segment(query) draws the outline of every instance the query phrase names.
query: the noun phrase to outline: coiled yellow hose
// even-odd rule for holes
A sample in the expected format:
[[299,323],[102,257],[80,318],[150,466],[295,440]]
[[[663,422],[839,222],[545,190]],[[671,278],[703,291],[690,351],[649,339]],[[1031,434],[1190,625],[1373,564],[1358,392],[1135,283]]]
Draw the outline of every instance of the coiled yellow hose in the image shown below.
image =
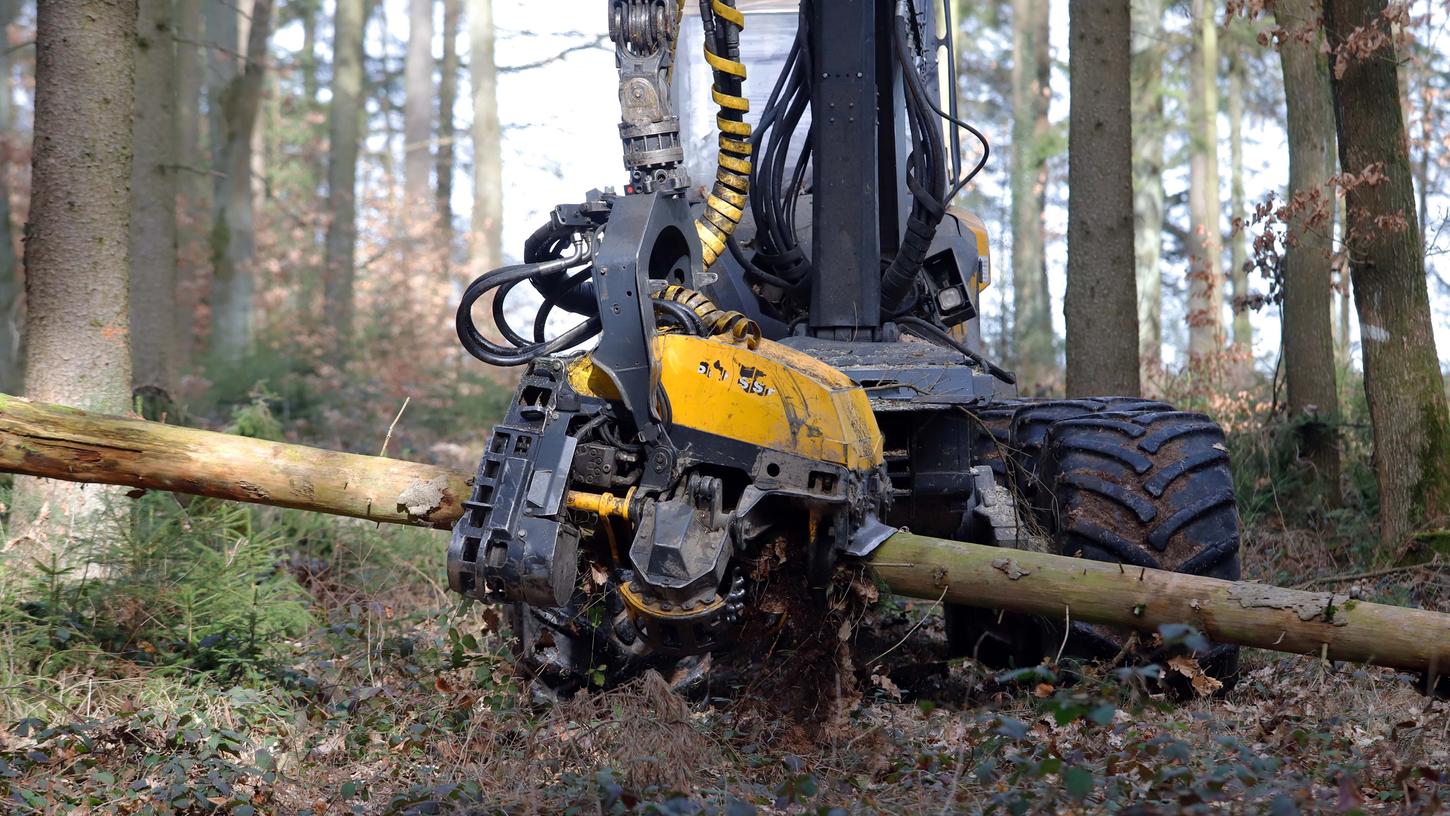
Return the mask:
[[761,335],[759,326],[742,313],[720,309],[709,297],[700,292],[675,284],[670,284],[658,292],[654,297],[682,304],[699,317],[703,325],[714,335],[730,334],[734,340],[744,342],[748,348],[756,348]]
[[[704,268],[708,270],[726,250],[726,243],[740,221],[747,205],[752,164],[751,125],[743,119],[750,102],[737,92],[731,93],[724,85],[731,77],[742,83],[746,78],[746,66],[733,56],[717,54],[707,36],[703,55],[715,74],[711,97],[720,109],[716,122],[720,132],[717,174],[703,214],[696,222],[696,229],[703,246]],[[744,14],[734,7],[734,0],[712,0],[711,9],[718,23],[744,29]]]

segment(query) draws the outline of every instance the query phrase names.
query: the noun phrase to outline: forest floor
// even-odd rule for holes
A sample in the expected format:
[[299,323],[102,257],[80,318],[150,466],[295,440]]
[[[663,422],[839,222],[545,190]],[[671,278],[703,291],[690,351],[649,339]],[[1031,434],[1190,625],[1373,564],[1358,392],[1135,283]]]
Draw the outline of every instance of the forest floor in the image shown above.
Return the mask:
[[[1155,692],[1142,671],[1081,666],[1070,683],[1059,666],[1000,676],[968,660],[932,661],[942,628],[930,603],[907,604],[880,615],[897,647],[887,661],[856,647],[859,682],[837,678],[835,709],[783,712],[730,692],[692,703],[673,694],[658,676],[552,707],[533,706],[513,676],[497,614],[480,605],[458,605],[441,585],[443,535],[360,524],[194,502],[180,515],[190,533],[178,534],[174,509],[158,510],[156,538],[137,542],[128,568],[162,573],[163,600],[135,580],[95,580],[87,590],[52,579],[11,610],[0,646],[0,809],[16,813],[717,813],[1194,812],[1438,812],[1450,798],[1450,703],[1425,697],[1413,676],[1248,650],[1238,686],[1220,696],[1179,701]],[[1283,583],[1330,583],[1378,599],[1450,610],[1450,575],[1435,562],[1356,579],[1345,534],[1255,529],[1246,545],[1246,574]],[[282,531],[262,553],[236,549],[214,564],[199,563],[185,547],[241,524]],[[927,669],[914,689],[890,680],[912,661]],[[791,677],[790,655],[774,655],[762,668]],[[265,582],[254,571],[269,559],[279,565]],[[206,629],[201,614],[231,622]]]

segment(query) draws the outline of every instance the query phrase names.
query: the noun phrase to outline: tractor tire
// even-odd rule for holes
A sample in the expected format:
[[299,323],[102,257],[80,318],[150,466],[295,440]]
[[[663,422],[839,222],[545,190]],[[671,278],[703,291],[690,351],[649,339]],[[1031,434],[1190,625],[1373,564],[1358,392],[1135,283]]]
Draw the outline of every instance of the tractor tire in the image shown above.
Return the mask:
[[971,415],[978,432],[974,437],[972,447],[972,462],[977,465],[985,465],[990,467],[999,484],[1010,486],[1008,456],[1012,420],[1017,409],[1034,403],[1024,398],[990,403],[979,409],[971,410]]
[[1025,405],[1015,411],[1010,424],[1007,447],[1011,471],[1009,483],[1026,506],[1035,507],[1039,504],[1039,465],[1050,427],[1060,422],[1110,411],[1116,412],[1146,410],[1172,411],[1172,406],[1162,402],[1130,397],[1103,397],[1090,399],[1048,400]]
[[[1240,529],[1225,438],[1220,426],[1202,414],[1172,411],[1140,411],[1129,413],[1107,413],[1056,422],[1045,436],[1037,475],[1042,501],[1038,506],[1039,517],[1059,554],[1230,580],[1239,579]],[[1073,622],[1064,653],[1083,658],[1110,658],[1122,654],[1128,639],[1120,630]],[[1238,646],[1214,645],[1208,653],[1197,656],[1205,672],[1228,685],[1237,676]],[[1164,658],[1141,648],[1134,657],[1138,661]],[[1054,631],[1061,637],[1061,622]]]
[[[973,440],[973,464],[990,466],[998,483],[1014,491],[1023,513],[1031,513],[1038,462],[1048,429],[1054,422],[1109,411],[1144,409],[1171,409],[1164,403],[1127,397],[1107,397],[1094,399],[1050,400],[1027,398],[994,402],[972,413],[981,432]],[[1044,628],[1036,617],[960,605],[948,604],[943,611],[948,654],[954,657],[969,656],[991,668],[1020,668],[1038,663],[1045,647],[1038,640]]]

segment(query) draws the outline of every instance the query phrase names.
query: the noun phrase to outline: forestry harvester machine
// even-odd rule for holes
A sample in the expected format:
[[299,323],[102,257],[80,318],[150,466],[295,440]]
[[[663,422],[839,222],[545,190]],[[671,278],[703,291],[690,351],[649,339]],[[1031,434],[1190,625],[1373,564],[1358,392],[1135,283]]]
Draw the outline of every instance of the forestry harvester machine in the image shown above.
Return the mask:
[[[989,240],[981,221],[950,204],[987,162],[988,140],[956,114],[949,6],[932,0],[803,0],[782,18],[795,28],[758,119],[750,110],[742,51],[749,0],[702,0],[686,14],[684,0],[607,0],[608,24],[616,55],[626,185],[558,208],[524,245],[523,262],[484,274],[466,289],[456,320],[465,349],[487,364],[525,367],[505,419],[494,429],[448,549],[450,587],[468,597],[505,604],[522,666],[545,691],[566,692],[605,675],[606,684],[648,668],[676,669],[731,647],[758,594],[750,565],[767,546],[793,560],[812,588],[824,593],[838,562],[865,557],[900,528],[931,536],[1233,579],[1238,578],[1238,524],[1221,430],[1206,417],[1138,399],[1019,400],[1013,376],[983,356],[977,324],[980,292],[990,284]],[[1111,629],[949,606],[945,613],[951,648],[997,663],[1035,663],[1066,640],[1074,655],[1117,654],[1125,636]],[[697,22],[718,111],[714,176],[708,191],[690,179],[676,97],[681,38]],[[505,300],[526,283],[543,301],[529,326],[511,324]],[[1235,647],[1223,645],[1205,657],[1209,672],[1224,676],[1236,667]],[[580,316],[574,326],[551,336],[550,316],[562,311]],[[974,167],[963,167],[962,134],[980,143]],[[477,328],[474,306],[491,314],[492,329]]]

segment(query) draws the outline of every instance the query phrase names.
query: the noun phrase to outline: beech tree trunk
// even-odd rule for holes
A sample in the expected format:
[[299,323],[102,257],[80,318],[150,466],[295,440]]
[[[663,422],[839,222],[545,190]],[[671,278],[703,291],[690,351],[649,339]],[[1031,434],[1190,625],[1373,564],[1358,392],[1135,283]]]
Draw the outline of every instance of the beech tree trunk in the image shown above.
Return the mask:
[[[1336,62],[1330,73],[1335,105],[1340,165],[1344,173],[1361,179],[1368,170],[1378,177],[1375,182],[1351,184],[1347,192],[1347,226],[1354,294],[1361,330],[1365,388],[1374,434],[1374,464],[1379,483],[1382,545],[1393,548],[1418,524],[1450,516],[1450,417],[1436,350],[1405,124],[1398,95],[1398,68],[1392,32],[1384,30],[1386,0],[1325,0],[1324,13],[1330,46]],[[1344,44],[1360,30],[1380,30],[1385,36],[1369,55],[1353,53]],[[1362,35],[1355,45],[1365,47]]]
[[1012,361],[1023,393],[1042,395],[1051,390],[1058,377],[1045,252],[1045,201],[1050,130],[1048,114],[1050,100],[1049,0],[1013,0],[1012,130],[1011,135],[1010,168],[1012,235],[1013,349]]
[[1167,127],[1164,119],[1163,64],[1166,54],[1166,36],[1163,28],[1164,0],[1134,0],[1131,4],[1132,24],[1132,79],[1134,223],[1140,366],[1144,375],[1153,376],[1162,369],[1162,285],[1161,268],[1164,209],[1164,144]]
[[1066,390],[1068,397],[1106,394],[1136,396],[1141,394],[1136,282],[1134,262],[1134,214],[1132,180],[1132,150],[1130,12],[1128,0],[1106,0],[1089,10],[1079,5],[1070,16],[1071,103],[1069,161],[1068,263],[1066,301]]
[[[103,412],[127,410],[131,391],[127,284],[133,99],[137,14],[137,0],[96,0],[88,3],[40,2],[37,14],[35,112],[31,205],[24,238],[28,316],[26,391],[33,398]],[[32,541],[20,553],[69,566],[67,539],[81,539],[104,545],[119,539],[117,491],[35,479],[16,479],[12,520]]]
[[436,207],[444,245],[451,247],[453,232],[453,215],[452,202],[456,130],[454,121],[460,63],[457,47],[462,11],[462,0],[443,0],[443,46],[438,93],[439,116],[436,167]]
[[1198,372],[1201,387],[1211,387],[1212,371],[1207,368],[1225,344],[1222,322],[1223,298],[1222,245],[1217,138],[1218,93],[1217,88],[1218,51],[1214,4],[1209,0],[1191,0],[1192,45],[1189,64],[1188,129],[1190,161],[1190,212],[1188,325],[1190,365]]
[[1312,468],[1310,475],[1315,491],[1332,505],[1339,502],[1338,396],[1334,345],[1332,257],[1336,196],[1328,181],[1335,168],[1333,106],[1317,0],[1275,0],[1275,23],[1289,34],[1279,47],[1286,96],[1289,157],[1288,205],[1291,212],[1283,268],[1282,334],[1289,415],[1298,428],[1299,452]]
[[[8,158],[0,164],[0,389],[16,392],[23,386],[24,369],[23,352],[23,287],[22,272],[16,250],[16,240],[10,201],[12,162]],[[18,146],[19,134],[15,132],[14,102],[12,89],[10,52],[6,50],[0,56],[0,137],[7,157],[15,154],[9,151]],[[20,0],[0,0],[0,33],[4,33],[20,12]]]
[[502,265],[502,226],[503,202],[501,127],[498,111],[493,0],[468,0],[467,15],[470,43],[469,69],[472,88],[472,137],[474,152],[474,187],[471,223],[472,243],[470,263],[474,278]]
[[329,117],[328,206],[330,218],[326,236],[324,290],[325,312],[332,318],[337,352],[342,354],[353,334],[354,302],[353,290],[356,243],[356,178],[362,111],[364,39],[367,4],[364,0],[338,0],[334,28],[331,111]]
[[179,369],[185,370],[197,353],[199,324],[195,317],[205,292],[209,288],[208,269],[196,238],[195,221],[206,218],[197,214],[211,212],[208,166],[202,138],[202,114],[201,99],[207,64],[201,45],[205,38],[201,3],[185,0],[176,3],[175,16],[176,44],[176,150],[178,169],[179,212],[184,215],[178,225],[179,233],[186,240],[178,254],[177,331],[175,355]]
[[413,213],[420,207],[426,207],[432,202],[430,178],[434,163],[431,152],[433,112],[433,80],[434,62],[432,50],[434,0],[409,0],[409,34],[405,65],[404,156],[404,185],[406,212]]
[[139,0],[136,44],[134,142],[130,236],[131,267],[130,280],[133,385],[156,407],[162,407],[178,392],[179,374],[176,357],[179,335],[177,307],[177,247],[176,53],[173,0]]
[[[244,66],[209,102],[219,108],[212,117],[215,157],[221,161],[223,177],[218,180],[216,206],[218,210],[212,231],[213,280],[211,289],[212,325],[211,350],[221,361],[236,362],[248,352],[251,343],[254,282],[254,258],[253,135],[259,112],[265,72],[273,0],[255,0],[251,11]],[[231,23],[222,32],[236,32],[235,9],[230,12]]]
[[[878,547],[868,563],[895,594],[1132,629],[1152,635],[1164,624],[1193,624],[1214,641],[1377,664],[1436,675],[1450,665],[1450,615],[1363,602],[1329,592],[1305,592],[1048,554],[943,540],[898,532]],[[0,471],[113,483],[146,490],[165,490],[349,516],[373,521],[447,528],[462,514],[461,500],[470,494],[470,473],[397,460],[341,453],[115,417],[107,417],[0,395]]]
[[[1227,114],[1230,126],[1230,224],[1236,219],[1248,220],[1244,178],[1243,129],[1245,84],[1246,78],[1242,44],[1230,37],[1228,52],[1228,89]],[[1230,242],[1230,260],[1229,277],[1232,285],[1233,303],[1232,340],[1236,363],[1244,373],[1251,371],[1253,363],[1252,352],[1253,339],[1248,300],[1251,292],[1247,267],[1247,234],[1245,230],[1234,230]]]

